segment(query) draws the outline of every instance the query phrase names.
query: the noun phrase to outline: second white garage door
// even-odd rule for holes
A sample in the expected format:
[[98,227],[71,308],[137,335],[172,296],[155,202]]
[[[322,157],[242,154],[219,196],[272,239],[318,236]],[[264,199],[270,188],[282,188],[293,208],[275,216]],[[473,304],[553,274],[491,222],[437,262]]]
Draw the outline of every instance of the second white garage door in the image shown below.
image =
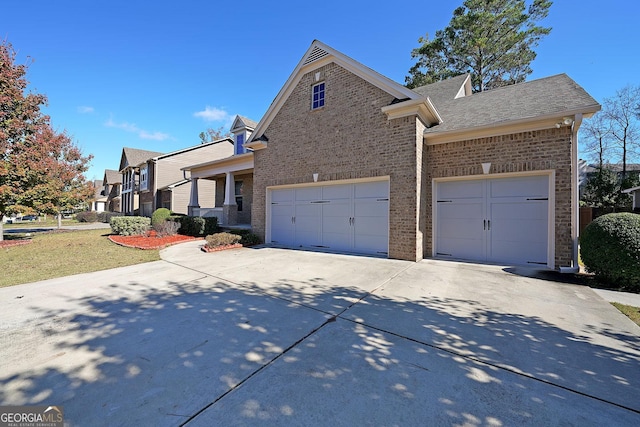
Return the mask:
[[453,181],[441,182],[436,185],[436,256],[534,266],[551,266],[549,254],[549,175],[461,181]]
[[381,255],[388,255],[389,181],[371,182],[275,189],[270,190],[270,242],[292,247],[302,247],[325,248],[329,250]]

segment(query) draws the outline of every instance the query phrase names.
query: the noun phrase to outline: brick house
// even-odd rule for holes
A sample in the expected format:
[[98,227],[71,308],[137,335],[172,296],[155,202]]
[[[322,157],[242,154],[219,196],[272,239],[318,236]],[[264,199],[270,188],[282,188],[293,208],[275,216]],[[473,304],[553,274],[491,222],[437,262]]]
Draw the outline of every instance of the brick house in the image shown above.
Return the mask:
[[[577,266],[578,209],[577,132],[582,121],[600,109],[598,103],[569,77],[563,74],[472,95],[469,75],[465,75],[411,90],[385,77],[317,40],[313,42],[243,146],[251,153],[252,189],[251,226],[266,242],[291,247],[307,247],[375,255],[414,261],[429,257],[536,266],[567,271]],[[226,173],[221,164],[216,173]]]

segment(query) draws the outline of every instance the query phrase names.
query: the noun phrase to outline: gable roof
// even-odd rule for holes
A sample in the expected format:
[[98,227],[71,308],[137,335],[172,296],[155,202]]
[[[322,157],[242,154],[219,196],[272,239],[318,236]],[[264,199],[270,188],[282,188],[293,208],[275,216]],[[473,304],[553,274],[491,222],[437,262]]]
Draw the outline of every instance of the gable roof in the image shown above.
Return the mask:
[[[424,131],[427,139],[431,136],[437,139],[446,134],[455,138],[455,134],[467,131],[498,127],[509,124],[521,124],[534,121],[555,120],[559,118],[581,114],[588,117],[600,109],[600,105],[581,87],[564,73],[553,76],[494,89],[459,98],[447,97],[438,98],[437,106],[443,118],[443,122]],[[429,86],[418,89],[423,93],[429,92]]]
[[463,74],[461,75],[444,80],[432,83],[418,88],[414,88],[413,91],[425,97],[431,98],[435,105],[439,105],[440,103],[455,99],[464,96],[469,96],[472,94],[471,79],[471,74]]
[[109,185],[116,184],[121,184],[122,178],[121,174],[119,173],[120,172],[115,170],[105,169],[104,180],[103,178],[104,183]]
[[230,138],[224,138],[213,141],[210,141],[193,146],[182,149],[177,150],[166,154],[160,153],[157,155],[144,160],[154,159],[159,160],[157,159],[162,159],[172,157],[181,154],[200,149],[210,146],[218,144],[222,144],[227,143],[233,145],[233,140]]
[[122,153],[119,172],[123,171],[126,167],[134,167],[140,165],[150,159],[159,156],[163,154],[163,153],[145,150],[136,149],[127,147],[124,147]]
[[404,116],[417,113],[427,126],[438,123],[442,120],[430,99],[417,93],[371,69],[315,39],[279,92],[263,117],[256,127],[251,140],[245,146],[252,148],[251,141],[259,141],[263,133],[303,76],[307,73],[330,63],[335,63],[384,91],[395,97],[397,101],[391,105],[383,107],[382,110],[391,118]]
[[248,128],[250,130],[254,130],[258,124],[257,122],[246,117],[238,115],[237,114],[232,125],[230,129],[232,133],[235,130],[244,128]]

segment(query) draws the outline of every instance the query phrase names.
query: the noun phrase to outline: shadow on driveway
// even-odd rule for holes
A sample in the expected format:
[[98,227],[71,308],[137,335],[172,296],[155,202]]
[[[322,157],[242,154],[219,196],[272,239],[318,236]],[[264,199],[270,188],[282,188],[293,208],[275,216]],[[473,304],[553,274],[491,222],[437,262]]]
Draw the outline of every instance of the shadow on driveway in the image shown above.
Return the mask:
[[[623,348],[616,350],[592,341],[589,336],[568,332],[534,316],[504,314],[477,303],[441,297],[426,297],[413,301],[365,293],[359,288],[329,284],[321,277],[303,283],[283,278],[272,283],[271,294],[265,292],[265,283],[234,283],[209,276],[186,282],[108,284],[108,295],[69,297],[67,303],[78,308],[48,306],[46,301],[26,299],[29,317],[1,329],[0,405],[63,405],[66,419],[73,425],[339,425],[422,425],[426,424],[467,425],[605,425],[614,420],[624,426],[640,422],[640,338],[607,330],[597,331],[623,343]],[[339,308],[344,312],[336,318],[332,312]],[[414,326],[405,329],[406,320]]]

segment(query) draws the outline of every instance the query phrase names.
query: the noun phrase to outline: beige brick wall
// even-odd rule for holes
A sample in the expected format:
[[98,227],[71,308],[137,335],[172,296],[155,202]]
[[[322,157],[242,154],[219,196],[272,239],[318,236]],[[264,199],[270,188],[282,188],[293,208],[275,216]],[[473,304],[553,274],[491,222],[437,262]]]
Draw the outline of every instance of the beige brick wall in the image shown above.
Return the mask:
[[569,127],[551,129],[433,145],[425,145],[423,179],[424,183],[422,195],[424,210],[426,214],[424,233],[424,256],[431,256],[433,243],[432,236],[432,178],[474,175],[482,175],[481,163],[491,162],[491,174],[544,170],[555,170],[555,260],[556,268],[571,265],[572,253],[571,226],[572,221],[571,210],[571,131]]
[[[252,214],[252,229],[264,238],[266,227],[266,187],[272,186],[313,182],[313,173],[319,173],[319,181],[329,183],[342,180],[386,176],[390,176],[390,234],[389,257],[416,261],[422,258],[422,241],[419,231],[421,220],[417,208],[421,203],[418,190],[419,170],[416,158],[422,151],[422,126],[416,118],[403,118],[390,121],[380,109],[394,101],[392,96],[335,64],[329,64],[304,75],[266,130],[265,135],[269,138],[268,147],[255,153],[254,186]],[[316,72],[320,72],[322,81],[326,82],[324,107],[315,111],[310,110],[311,90]]]

